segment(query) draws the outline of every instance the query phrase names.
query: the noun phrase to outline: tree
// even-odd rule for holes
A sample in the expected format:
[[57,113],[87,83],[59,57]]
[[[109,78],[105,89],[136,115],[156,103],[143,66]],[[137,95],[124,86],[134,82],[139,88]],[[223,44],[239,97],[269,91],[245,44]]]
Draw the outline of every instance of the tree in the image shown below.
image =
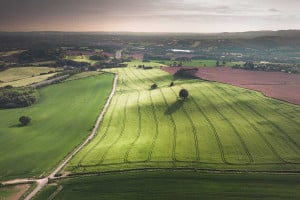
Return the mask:
[[19,119],[20,122],[22,126],[26,126],[27,125],[31,122],[31,118],[27,116],[21,116]]
[[151,88],[152,90],[157,88],[157,83],[156,85],[155,83],[151,85]]
[[244,68],[249,70],[253,70],[254,69],[254,65],[252,61],[248,61],[244,64]]
[[181,89],[179,93],[179,97],[183,99],[184,101],[188,96],[189,94],[187,90],[185,89]]

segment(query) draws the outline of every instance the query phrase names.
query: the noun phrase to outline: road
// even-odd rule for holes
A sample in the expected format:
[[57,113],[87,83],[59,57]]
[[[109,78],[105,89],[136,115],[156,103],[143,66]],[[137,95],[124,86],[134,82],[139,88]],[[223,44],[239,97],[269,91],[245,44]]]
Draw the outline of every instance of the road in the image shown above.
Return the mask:
[[122,50],[118,50],[116,53],[115,58],[117,59],[121,59],[122,57]]
[[106,112],[115,93],[117,85],[118,77],[118,75],[115,75],[113,86],[112,90],[102,110],[102,111],[98,117],[93,129],[91,133],[86,140],[82,143],[70,153],[62,163],[60,163],[50,175],[44,178],[38,179],[17,179],[9,181],[4,182],[1,184],[6,185],[16,184],[29,183],[35,182],[37,183],[37,187],[25,198],[25,200],[29,200],[33,198],[38,192],[42,190],[45,185],[47,184],[49,179],[55,179],[55,175],[64,167],[66,166],[66,165],[72,158],[74,156],[88,143],[94,138],[97,133],[97,131],[99,128],[101,122]]

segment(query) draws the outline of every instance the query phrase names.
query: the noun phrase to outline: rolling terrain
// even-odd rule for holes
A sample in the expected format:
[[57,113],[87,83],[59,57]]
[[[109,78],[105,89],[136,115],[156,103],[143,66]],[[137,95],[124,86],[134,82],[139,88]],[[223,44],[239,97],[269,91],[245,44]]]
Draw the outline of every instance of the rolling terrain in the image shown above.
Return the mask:
[[[147,168],[153,169],[162,168],[190,168],[247,171],[299,171],[300,161],[299,136],[300,124],[300,107],[283,102],[270,100],[258,92],[214,82],[204,81],[197,79],[174,79],[171,75],[156,68],[149,70],[138,69],[130,65],[126,68],[112,69],[107,71],[119,74],[119,79],[117,91],[114,97],[97,136],[73,158],[65,170],[72,173],[87,173]],[[191,95],[184,101],[178,99],[178,94],[181,88],[186,88]],[[158,84],[158,89],[150,90],[150,86],[154,83]],[[170,81],[174,81],[175,86],[169,87]]]

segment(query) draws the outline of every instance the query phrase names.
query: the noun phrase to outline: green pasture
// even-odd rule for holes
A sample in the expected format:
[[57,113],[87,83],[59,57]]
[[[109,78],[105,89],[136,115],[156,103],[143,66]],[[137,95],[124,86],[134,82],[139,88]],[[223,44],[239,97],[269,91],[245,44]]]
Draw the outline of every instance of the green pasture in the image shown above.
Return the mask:
[[35,197],[34,200],[43,200],[52,197],[56,200],[65,200],[69,199],[78,200],[106,199],[110,200],[119,199],[127,200],[142,199],[209,199],[268,199],[273,200],[278,199],[300,199],[300,193],[299,187],[300,183],[300,175],[294,175],[242,174],[218,174],[190,172],[158,171],[160,172],[143,172],[133,173],[105,174],[97,176],[76,178],[59,181],[47,186],[44,190]]
[[[94,76],[52,85],[39,89],[40,97],[39,101],[30,107],[14,109],[0,109],[0,116],[0,180],[6,180],[16,178],[44,176],[53,168],[70,152],[82,141],[86,138],[92,129],[97,117],[101,111],[107,97],[111,90],[114,75],[108,74],[101,74],[103,75]],[[18,118],[23,115],[31,117],[32,121],[28,126],[20,128]]]
[[69,77],[67,80],[69,81],[70,80],[75,80],[88,77],[93,76],[95,76],[100,74],[103,72],[97,71],[86,71],[84,72],[78,73]]
[[[174,79],[171,75],[156,68],[148,70],[138,69],[134,67],[137,63],[130,63],[128,68],[109,69],[108,71],[118,73],[119,77],[117,91],[96,137],[73,158],[65,170],[77,173],[108,171],[115,171],[127,169],[148,168],[202,168],[234,170],[292,171],[300,169],[300,107],[265,97],[261,93],[224,84],[193,79]],[[186,88],[191,95],[184,101],[178,99],[178,94],[181,88]],[[158,89],[150,90],[150,86],[154,83],[158,84]],[[170,81],[174,81],[175,86],[169,87]]]

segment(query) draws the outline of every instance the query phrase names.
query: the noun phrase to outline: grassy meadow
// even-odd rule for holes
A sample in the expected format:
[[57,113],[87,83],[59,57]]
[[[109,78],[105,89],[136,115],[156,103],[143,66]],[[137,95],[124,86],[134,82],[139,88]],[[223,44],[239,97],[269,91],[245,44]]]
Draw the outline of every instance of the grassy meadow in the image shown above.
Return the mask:
[[[57,73],[54,71],[58,70],[57,68],[45,67],[17,67],[15,68],[10,68],[4,71],[0,72],[0,87],[7,86],[5,85],[10,85],[16,87],[24,86],[39,82],[46,80],[50,77],[54,76]],[[49,74],[39,75],[42,73],[47,73],[49,72],[54,72]]]
[[53,71],[53,72],[57,70],[57,68],[45,67],[16,67],[14,68],[10,68],[6,70],[0,72],[0,81],[3,82],[10,82],[19,80],[36,76],[38,76],[42,73],[47,73]]
[[[89,134],[111,90],[114,76],[110,74],[101,74],[101,75],[70,81],[45,87],[38,90],[40,94],[40,98],[38,102],[30,107],[14,109],[0,109],[0,155],[0,180],[6,180],[16,178],[44,176],[52,169]],[[18,118],[23,115],[31,117],[32,121],[28,126],[20,128]]]
[[[136,68],[137,63],[133,62],[126,68],[111,69],[107,71],[118,73],[119,77],[117,92],[112,101],[97,136],[73,158],[65,170],[75,173],[79,173],[144,168],[172,168],[177,167],[237,170],[291,171],[300,169],[300,122],[300,107],[264,97],[261,93],[224,84],[193,79],[175,79],[167,73],[157,68],[146,70]],[[181,88],[186,88],[191,95],[184,101],[178,100],[178,94]],[[158,84],[158,89],[150,90],[150,86],[154,83]],[[170,81],[174,81],[175,86],[169,87]]]
[[91,56],[87,55],[82,55],[80,56],[67,56],[66,59],[71,60],[78,62],[84,62],[88,63],[92,65],[100,61],[95,60],[91,60],[89,57]]
[[105,199],[114,200],[125,199],[123,200],[146,199],[230,199],[282,199],[300,199],[300,190],[298,190],[300,182],[300,175],[294,175],[242,174],[214,174],[208,173],[186,172],[165,171],[163,172],[145,172],[131,173],[109,174],[104,174],[97,176],[76,178],[59,181],[47,186],[44,190],[35,197],[34,200],[43,200],[51,197],[57,200],[64,200],[68,199],[79,200]]

